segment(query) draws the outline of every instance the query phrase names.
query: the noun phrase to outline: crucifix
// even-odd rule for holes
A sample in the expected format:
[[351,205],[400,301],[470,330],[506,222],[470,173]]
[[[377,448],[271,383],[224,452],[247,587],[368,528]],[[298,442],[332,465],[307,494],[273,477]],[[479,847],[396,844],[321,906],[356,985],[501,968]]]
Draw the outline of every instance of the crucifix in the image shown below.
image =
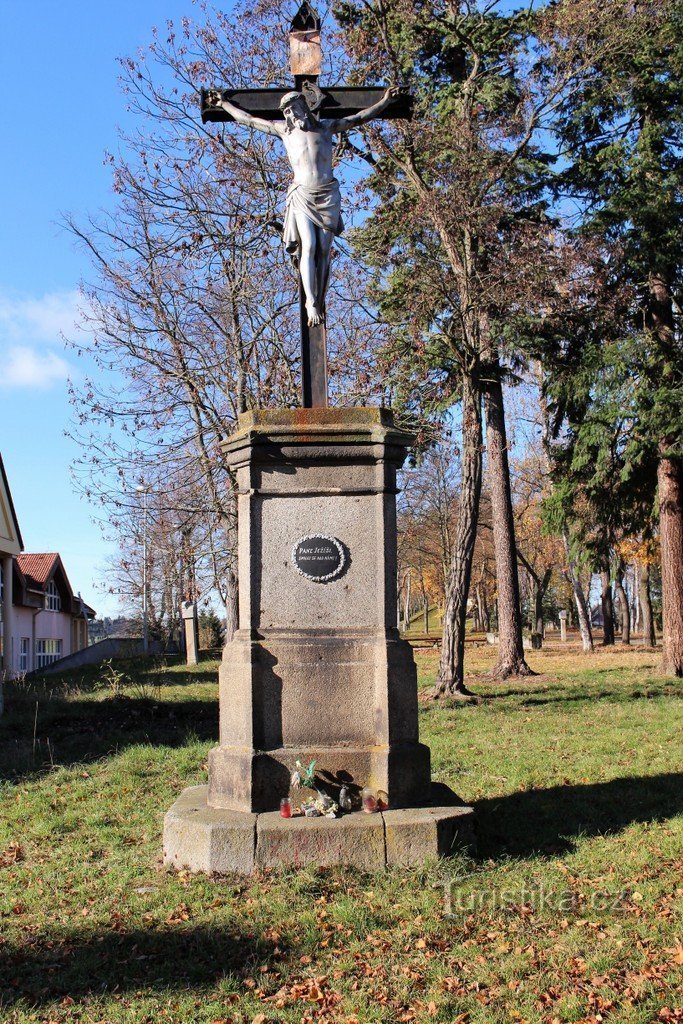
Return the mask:
[[320,88],[319,81],[322,60],[320,18],[306,0],[298,11],[290,27],[290,64],[295,89],[201,90],[201,121],[233,121],[277,137],[283,142],[294,176],[287,194],[283,240],[298,270],[302,368],[302,404],[304,408],[326,407],[328,403],[325,304],[332,242],[343,230],[339,186],[332,169],[334,137],[376,118],[411,118],[412,101],[408,93],[400,88]]

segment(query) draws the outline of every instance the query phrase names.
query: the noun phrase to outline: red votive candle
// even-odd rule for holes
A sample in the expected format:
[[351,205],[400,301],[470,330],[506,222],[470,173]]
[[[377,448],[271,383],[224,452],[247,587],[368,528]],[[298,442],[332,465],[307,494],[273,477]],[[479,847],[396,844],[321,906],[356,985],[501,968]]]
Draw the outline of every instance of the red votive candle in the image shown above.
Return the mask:
[[374,813],[377,809],[377,801],[375,795],[371,789],[365,788],[362,792],[362,808],[365,813]]
[[280,805],[280,816],[284,818],[291,818],[292,814],[292,806],[291,801],[289,797],[281,798]]

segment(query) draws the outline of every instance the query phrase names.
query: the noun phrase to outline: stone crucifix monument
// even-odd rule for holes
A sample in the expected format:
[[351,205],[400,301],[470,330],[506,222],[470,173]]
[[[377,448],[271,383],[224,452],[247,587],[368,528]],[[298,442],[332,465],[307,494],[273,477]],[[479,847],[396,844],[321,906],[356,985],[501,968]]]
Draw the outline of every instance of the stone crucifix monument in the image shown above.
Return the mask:
[[[220,739],[209,755],[209,785],[187,788],[164,817],[164,863],[197,871],[250,873],[257,867],[348,864],[367,870],[418,863],[473,843],[473,813],[446,787],[431,783],[429,749],[419,742],[416,669],[410,645],[399,638],[396,626],[396,477],[413,437],[395,426],[390,410],[375,408],[328,409],[325,363],[325,300],[331,243],[342,227],[339,190],[332,173],[332,138],[377,116],[410,116],[409,98],[393,89],[320,89],[320,24],[307,2],[298,11],[290,33],[295,90],[212,90],[201,95],[204,120],[230,120],[277,135],[284,143],[295,176],[287,196],[284,241],[298,256],[302,336],[303,409],[257,410],[240,415],[236,432],[223,444],[227,460],[237,476],[238,503],[239,623],[224,653],[219,675]],[[283,817],[278,810],[302,775],[304,786],[316,787],[321,816],[309,800],[311,816]]]

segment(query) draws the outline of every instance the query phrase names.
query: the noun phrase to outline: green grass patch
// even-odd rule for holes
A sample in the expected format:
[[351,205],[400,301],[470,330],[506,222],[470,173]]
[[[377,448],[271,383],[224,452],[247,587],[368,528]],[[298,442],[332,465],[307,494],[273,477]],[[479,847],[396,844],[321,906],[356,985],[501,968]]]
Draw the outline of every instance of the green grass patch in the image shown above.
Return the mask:
[[7,689],[7,708],[0,730],[0,1020],[15,1024],[31,1022],[303,1022],[457,1022],[462,1024],[673,1021],[682,1004],[683,710],[680,687],[657,676],[652,652],[621,650],[588,658],[555,648],[532,654],[538,677],[495,685],[486,679],[495,651],[479,647],[468,653],[468,684],[482,696],[478,704],[430,701],[437,654],[419,652],[422,738],[432,747],[433,774],[477,806],[480,834],[479,856],[372,876],[344,869],[291,871],[213,880],[164,870],[160,861],[162,815],[185,786],[205,780],[207,751],[217,736],[217,664],[122,664],[123,680],[95,671]]

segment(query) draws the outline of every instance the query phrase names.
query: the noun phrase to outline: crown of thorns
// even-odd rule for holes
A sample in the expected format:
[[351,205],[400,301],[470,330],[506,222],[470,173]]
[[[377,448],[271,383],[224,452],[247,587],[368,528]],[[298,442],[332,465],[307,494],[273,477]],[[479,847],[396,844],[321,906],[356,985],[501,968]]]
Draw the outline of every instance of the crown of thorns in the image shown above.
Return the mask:
[[292,91],[285,94],[282,98],[279,105],[281,110],[283,110],[297,100],[306,100],[302,93],[296,91]]

